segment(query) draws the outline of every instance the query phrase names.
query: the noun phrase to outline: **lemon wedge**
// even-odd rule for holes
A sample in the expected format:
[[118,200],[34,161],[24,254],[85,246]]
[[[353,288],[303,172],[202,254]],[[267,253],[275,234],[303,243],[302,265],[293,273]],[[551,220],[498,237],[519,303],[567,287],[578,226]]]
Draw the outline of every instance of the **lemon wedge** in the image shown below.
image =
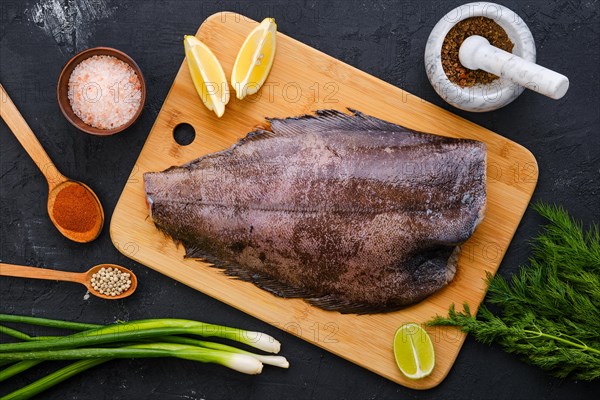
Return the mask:
[[214,111],[219,118],[224,114],[225,106],[229,100],[229,89],[223,68],[214,54],[207,46],[195,37],[187,34],[184,38],[184,45],[186,57],[192,80],[201,99],[208,109]]
[[231,83],[236,92],[236,97],[241,100],[248,95],[256,93],[264,83],[271,69],[274,59],[276,48],[276,36],[277,26],[273,18],[266,18],[250,33],[242,45],[238,53],[232,70]]
[[435,353],[431,339],[427,332],[417,324],[413,323],[409,323],[400,327],[395,333],[393,346],[396,363],[403,374],[410,379],[419,379],[430,375],[435,365]]

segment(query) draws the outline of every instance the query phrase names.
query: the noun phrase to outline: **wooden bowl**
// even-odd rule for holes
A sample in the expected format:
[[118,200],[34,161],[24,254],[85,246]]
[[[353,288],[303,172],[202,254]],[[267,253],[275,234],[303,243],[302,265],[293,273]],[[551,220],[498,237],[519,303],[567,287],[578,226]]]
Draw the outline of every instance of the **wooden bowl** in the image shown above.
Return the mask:
[[[124,53],[113,48],[105,47],[95,47],[80,52],[68,61],[62,70],[57,83],[57,98],[60,109],[67,120],[77,128],[82,131],[93,135],[104,136],[113,135],[126,129],[134,123],[139,117],[145,104],[146,96],[146,88],[144,79],[140,69],[133,59]],[[139,108],[131,119],[126,123],[118,127],[111,129],[102,129],[90,126],[81,120],[74,112],[68,99],[69,79],[74,69],[79,63],[88,58],[97,55],[101,55],[112,56],[130,65],[136,73],[140,81],[141,87],[141,98]]]

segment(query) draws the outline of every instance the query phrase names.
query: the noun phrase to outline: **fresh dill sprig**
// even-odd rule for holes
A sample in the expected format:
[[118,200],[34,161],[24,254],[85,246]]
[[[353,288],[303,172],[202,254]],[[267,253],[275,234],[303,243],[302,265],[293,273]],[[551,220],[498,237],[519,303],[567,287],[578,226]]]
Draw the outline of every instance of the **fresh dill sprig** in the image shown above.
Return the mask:
[[585,233],[581,224],[576,221],[561,207],[538,203],[532,207],[549,221],[539,236],[532,241],[533,249],[529,265],[520,267],[520,272],[507,281],[500,276],[487,276],[489,286],[486,302],[500,307],[501,315],[495,315],[485,305],[481,306],[477,315],[473,317],[467,303],[462,312],[457,312],[453,304],[447,317],[437,316],[427,324],[434,326],[455,326],[473,335],[479,341],[487,344],[498,343],[508,352],[517,354],[526,361],[541,368],[558,377],[592,381],[600,377],[600,235],[598,227],[595,223]]

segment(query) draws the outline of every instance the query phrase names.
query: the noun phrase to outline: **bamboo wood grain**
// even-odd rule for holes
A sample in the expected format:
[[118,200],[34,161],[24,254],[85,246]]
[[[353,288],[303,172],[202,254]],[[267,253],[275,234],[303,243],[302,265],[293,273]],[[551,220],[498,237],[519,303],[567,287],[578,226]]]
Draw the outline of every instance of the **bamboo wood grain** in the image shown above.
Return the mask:
[[[182,65],[123,191],[113,215],[110,231],[113,242],[122,253],[166,275],[402,385],[417,389],[426,389],[438,385],[450,371],[465,338],[465,334],[449,328],[429,329],[436,351],[436,367],[429,377],[419,380],[409,380],[402,375],[395,364],[392,348],[393,335],[400,325],[410,322],[423,323],[437,314],[445,314],[452,302],[459,306],[467,301],[475,312],[485,295],[486,287],[484,280],[486,272],[495,274],[529,202],[537,181],[537,162],[529,151],[516,143],[455,115],[278,32],[277,54],[271,73],[262,89],[255,95],[240,102],[233,96],[221,120],[205,108],[194,89],[186,63]],[[315,308],[300,299],[282,299],[268,293],[249,283],[233,279],[199,261],[183,258],[184,250],[155,228],[149,217],[143,186],[143,172],[163,170],[173,165],[180,165],[205,154],[225,149],[263,122],[265,117],[289,117],[326,108],[342,110],[350,107],[406,127],[447,136],[470,138],[485,142],[488,150],[487,208],[485,218],[470,240],[463,245],[457,273],[450,285],[419,303],[397,312],[371,315],[344,315]],[[196,34],[215,53],[229,78],[238,49],[257,22],[235,13],[220,13],[207,18]],[[173,129],[180,123],[190,123],[196,130],[195,140],[189,146],[180,146],[173,139]],[[183,58],[183,44],[178,41],[172,46],[180,46]]]
[[56,186],[68,180],[57,169],[45,151],[37,138],[14,104],[6,91],[0,83],[0,115],[18,140],[43,174],[48,182],[50,193]]

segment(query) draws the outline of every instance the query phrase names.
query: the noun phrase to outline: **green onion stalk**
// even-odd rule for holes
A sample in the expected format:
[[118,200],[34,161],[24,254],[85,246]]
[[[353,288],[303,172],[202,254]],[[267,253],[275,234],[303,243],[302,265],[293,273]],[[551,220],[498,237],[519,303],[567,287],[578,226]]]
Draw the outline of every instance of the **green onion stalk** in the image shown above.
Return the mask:
[[[156,338],[158,342],[162,342],[184,344],[210,349],[250,356],[265,364],[285,368],[289,368],[289,363],[285,357],[279,356],[258,354],[250,352],[228,345],[214,342],[197,340],[185,337],[175,336],[165,336]],[[2,326],[0,326],[0,333],[4,333],[19,339],[27,341],[35,341],[61,338],[58,336],[30,336],[20,331]],[[27,362],[27,363],[14,369],[16,371],[22,372],[19,368],[23,368],[25,365],[29,365],[26,369],[32,367],[41,361],[34,363]],[[0,382],[11,376],[3,377],[9,373],[4,370],[0,372]],[[2,362],[10,363],[14,362],[14,359],[7,359]],[[4,354],[0,354],[0,358],[6,358]],[[146,342],[152,339],[142,339],[142,341]],[[100,325],[96,325],[96,327],[103,327]]]
[[42,362],[42,360],[28,360],[24,361],[21,361],[0,370],[0,382],[2,382],[17,374],[22,372],[33,367]]
[[16,361],[31,360],[76,360],[92,358],[147,358],[174,357],[196,361],[220,364],[247,374],[259,374],[262,370],[262,363],[255,358],[244,354],[233,353],[187,345],[171,343],[147,343],[114,348],[86,348],[55,350],[50,350],[4,353],[0,356],[4,359]]
[[0,365],[10,365],[0,371],[0,382],[48,360],[79,360],[1,398],[0,400],[28,399],[61,382],[79,373],[115,358],[138,358],[173,357],[201,362],[216,363],[246,374],[259,374],[264,364],[285,368],[289,367],[288,361],[282,356],[256,354],[225,344],[184,337],[176,335],[189,335],[205,337],[212,336],[228,339],[271,353],[277,353],[280,348],[279,342],[267,334],[188,320],[172,319],[158,319],[134,321],[109,325],[101,325],[55,320],[42,318],[0,314],[0,322],[21,323],[74,330],[79,332],[65,336],[31,336],[18,330],[0,325],[0,334],[6,334],[22,341],[21,342],[0,344]]
[[26,400],[82,372],[93,367],[111,360],[109,359],[86,359],[78,361],[60,369],[26,386],[8,394],[0,398],[0,400]]
[[280,349],[280,343],[269,335],[263,333],[249,331],[223,326],[188,320],[174,319],[151,319],[120,323],[80,332],[67,336],[40,341],[34,341],[0,344],[0,353],[12,352],[33,351],[45,349],[58,349],[71,348],[125,341],[134,341],[142,339],[177,334],[193,335],[205,337],[213,336],[231,340],[245,344],[270,353],[278,353]]

